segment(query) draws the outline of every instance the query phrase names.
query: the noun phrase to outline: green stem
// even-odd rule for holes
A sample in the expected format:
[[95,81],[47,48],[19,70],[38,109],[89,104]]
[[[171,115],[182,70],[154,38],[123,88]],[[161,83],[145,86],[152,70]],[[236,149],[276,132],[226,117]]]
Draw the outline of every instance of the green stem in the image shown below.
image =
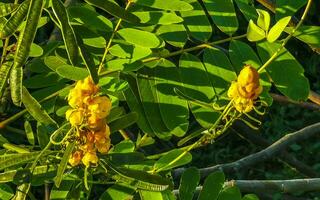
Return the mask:
[[234,36],[236,37],[231,37],[216,41],[209,43],[201,44],[194,47],[188,48],[187,49],[183,49],[170,53],[162,57],[155,57],[147,58],[141,61],[144,63],[150,62],[158,60],[162,58],[166,58],[171,57],[185,53],[193,51],[200,50],[206,48],[211,48],[211,46],[216,45],[223,43],[228,42],[232,40],[244,38],[246,37],[246,34],[242,34],[244,35]]
[[309,10],[311,6],[312,0],[308,0],[308,2],[303,14],[299,22],[295,28],[292,31],[284,40],[282,43],[282,44],[277,50],[269,59],[267,62],[265,62],[263,66],[262,65],[258,71],[260,73],[276,59],[289,40],[291,39],[296,31],[302,24],[306,17]]
[[[101,61],[98,68],[98,74],[100,74],[103,68],[103,65],[110,48],[113,40],[115,36],[115,35],[119,28],[121,24],[122,20],[121,18],[120,18],[117,23],[108,42],[106,47]],[[127,10],[131,4],[131,1],[128,1],[127,6],[126,4],[125,10]]]

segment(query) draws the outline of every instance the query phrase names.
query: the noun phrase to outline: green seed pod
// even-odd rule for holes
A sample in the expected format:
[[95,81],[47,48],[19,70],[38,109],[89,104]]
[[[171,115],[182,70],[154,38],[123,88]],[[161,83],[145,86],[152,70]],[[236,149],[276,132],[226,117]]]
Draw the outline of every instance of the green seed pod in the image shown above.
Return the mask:
[[16,11],[8,20],[4,25],[1,31],[0,32],[0,37],[1,39],[6,38],[10,36],[17,30],[19,26],[23,21],[28,11],[30,0],[26,0],[18,7]]

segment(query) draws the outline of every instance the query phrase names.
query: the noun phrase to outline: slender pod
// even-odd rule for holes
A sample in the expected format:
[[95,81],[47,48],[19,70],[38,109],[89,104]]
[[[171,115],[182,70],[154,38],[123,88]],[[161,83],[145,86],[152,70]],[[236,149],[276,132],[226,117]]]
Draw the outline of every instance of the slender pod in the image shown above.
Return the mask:
[[69,20],[68,14],[66,9],[60,0],[53,0],[52,2],[52,6],[54,14],[59,22],[62,35],[66,48],[67,53],[71,64],[76,66],[78,59],[79,54],[78,47],[76,37],[74,31],[71,26]]
[[16,10],[18,6],[18,4],[8,3],[0,3],[0,17],[6,16],[10,14]]
[[30,5],[27,16],[26,25],[23,31],[19,36],[17,47],[15,54],[13,68],[11,72],[10,77],[11,94],[14,105],[21,106],[22,86],[23,72],[22,65],[27,61],[31,45],[34,39],[36,33],[37,27],[38,22],[41,16],[43,5],[43,0],[31,0]]
[[12,60],[8,61],[2,64],[0,68],[0,97],[4,96],[3,95],[3,93],[5,89],[8,82],[9,74],[11,68],[13,64]]
[[26,0],[18,7],[16,11],[8,20],[0,31],[0,37],[1,39],[6,38],[10,36],[17,30],[19,26],[23,21],[27,14],[29,6],[30,0]]

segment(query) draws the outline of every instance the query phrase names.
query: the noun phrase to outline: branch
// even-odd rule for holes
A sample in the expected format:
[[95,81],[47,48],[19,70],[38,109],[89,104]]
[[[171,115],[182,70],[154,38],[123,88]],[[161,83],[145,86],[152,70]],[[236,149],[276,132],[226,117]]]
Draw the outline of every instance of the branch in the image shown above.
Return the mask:
[[[243,123],[241,122],[236,122],[233,127],[233,131],[234,131],[239,135],[250,142],[254,144],[262,147],[265,148],[271,145],[271,143],[267,140],[260,136],[260,134],[250,128]],[[318,173],[309,166],[302,162],[285,150],[282,150],[280,156],[279,154],[279,159],[291,166],[291,167],[295,169],[302,174],[308,177],[318,177]]]
[[[320,178],[314,178],[310,179],[302,179],[280,180],[234,180],[228,181],[224,183],[224,186],[237,186],[240,190],[241,192],[256,193],[276,193],[274,192],[291,193],[304,192],[319,191],[320,189]],[[197,192],[200,192],[202,190],[202,186],[198,186],[196,189]],[[179,194],[179,190],[173,190],[173,194],[177,195]]]
[[[239,171],[240,169],[248,167],[257,163],[262,162],[272,157],[276,154],[287,148],[290,145],[298,141],[304,140],[314,135],[315,134],[320,132],[320,122],[315,124],[308,126],[300,130],[286,135],[265,149],[259,152],[252,154],[234,162],[224,164],[220,164],[213,166],[205,168],[200,169],[202,177],[206,176],[212,172],[220,170],[226,172],[235,171]],[[185,170],[180,168],[174,171],[174,176],[178,176]]]
[[235,180],[229,181],[224,184],[227,186],[231,186],[236,185],[243,192],[276,192],[289,193],[304,192],[319,191],[320,189],[320,178],[313,178],[309,179],[302,179],[280,180]]
[[[320,100],[319,96],[318,99],[314,97],[316,95],[311,95],[311,94],[315,93],[311,91],[309,97],[310,101],[311,99],[315,99],[314,102],[317,100],[319,105],[315,104],[316,103],[304,102],[299,102],[291,100],[288,98],[284,96],[273,93],[270,93],[270,94],[275,101],[286,104],[290,103],[301,107],[306,109],[315,110],[319,111],[320,109]],[[313,97],[315,98],[312,98]]]

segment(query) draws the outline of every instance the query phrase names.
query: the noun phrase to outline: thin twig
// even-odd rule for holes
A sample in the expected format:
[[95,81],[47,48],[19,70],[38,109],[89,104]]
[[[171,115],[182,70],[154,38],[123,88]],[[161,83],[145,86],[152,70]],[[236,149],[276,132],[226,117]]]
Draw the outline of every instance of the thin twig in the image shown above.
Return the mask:
[[[279,152],[285,149],[290,145],[298,141],[304,140],[314,135],[315,134],[320,132],[320,123],[317,123],[306,127],[300,130],[286,135],[281,138],[268,147],[261,151],[250,155],[236,161],[230,163],[222,164],[200,169],[201,175],[206,176],[211,173],[218,170],[226,172],[234,171],[238,171],[241,169],[248,167],[257,163],[262,162],[272,157]],[[174,174],[178,176],[180,174],[185,170],[182,169],[178,169],[174,171]]]
[[[242,192],[252,192],[257,193],[261,192],[266,193],[272,193],[276,192],[287,193],[308,192],[315,191],[319,191],[320,189],[320,178],[314,178],[310,179],[302,179],[280,180],[233,180],[225,182],[224,185],[226,187],[237,186],[241,191]],[[202,190],[202,186],[198,186],[195,190],[199,192]],[[173,190],[173,194],[178,195],[179,194],[179,190]]]
[[[236,133],[250,142],[254,144],[262,147],[265,148],[271,145],[271,143],[267,140],[262,137],[259,133],[245,125],[244,123],[240,122],[236,122],[233,126],[233,131],[237,132]],[[285,150],[284,149],[278,157],[282,162],[284,162],[299,172],[307,177],[311,178],[318,177],[318,173],[309,166],[302,162]]]
[[315,104],[316,103],[304,102],[299,102],[291,100],[288,98],[284,96],[278,94],[272,93],[269,94],[272,96],[273,100],[277,101],[277,102],[286,104],[290,103],[301,107],[306,109],[315,110],[319,111],[320,109],[320,98],[319,101],[319,105]]

